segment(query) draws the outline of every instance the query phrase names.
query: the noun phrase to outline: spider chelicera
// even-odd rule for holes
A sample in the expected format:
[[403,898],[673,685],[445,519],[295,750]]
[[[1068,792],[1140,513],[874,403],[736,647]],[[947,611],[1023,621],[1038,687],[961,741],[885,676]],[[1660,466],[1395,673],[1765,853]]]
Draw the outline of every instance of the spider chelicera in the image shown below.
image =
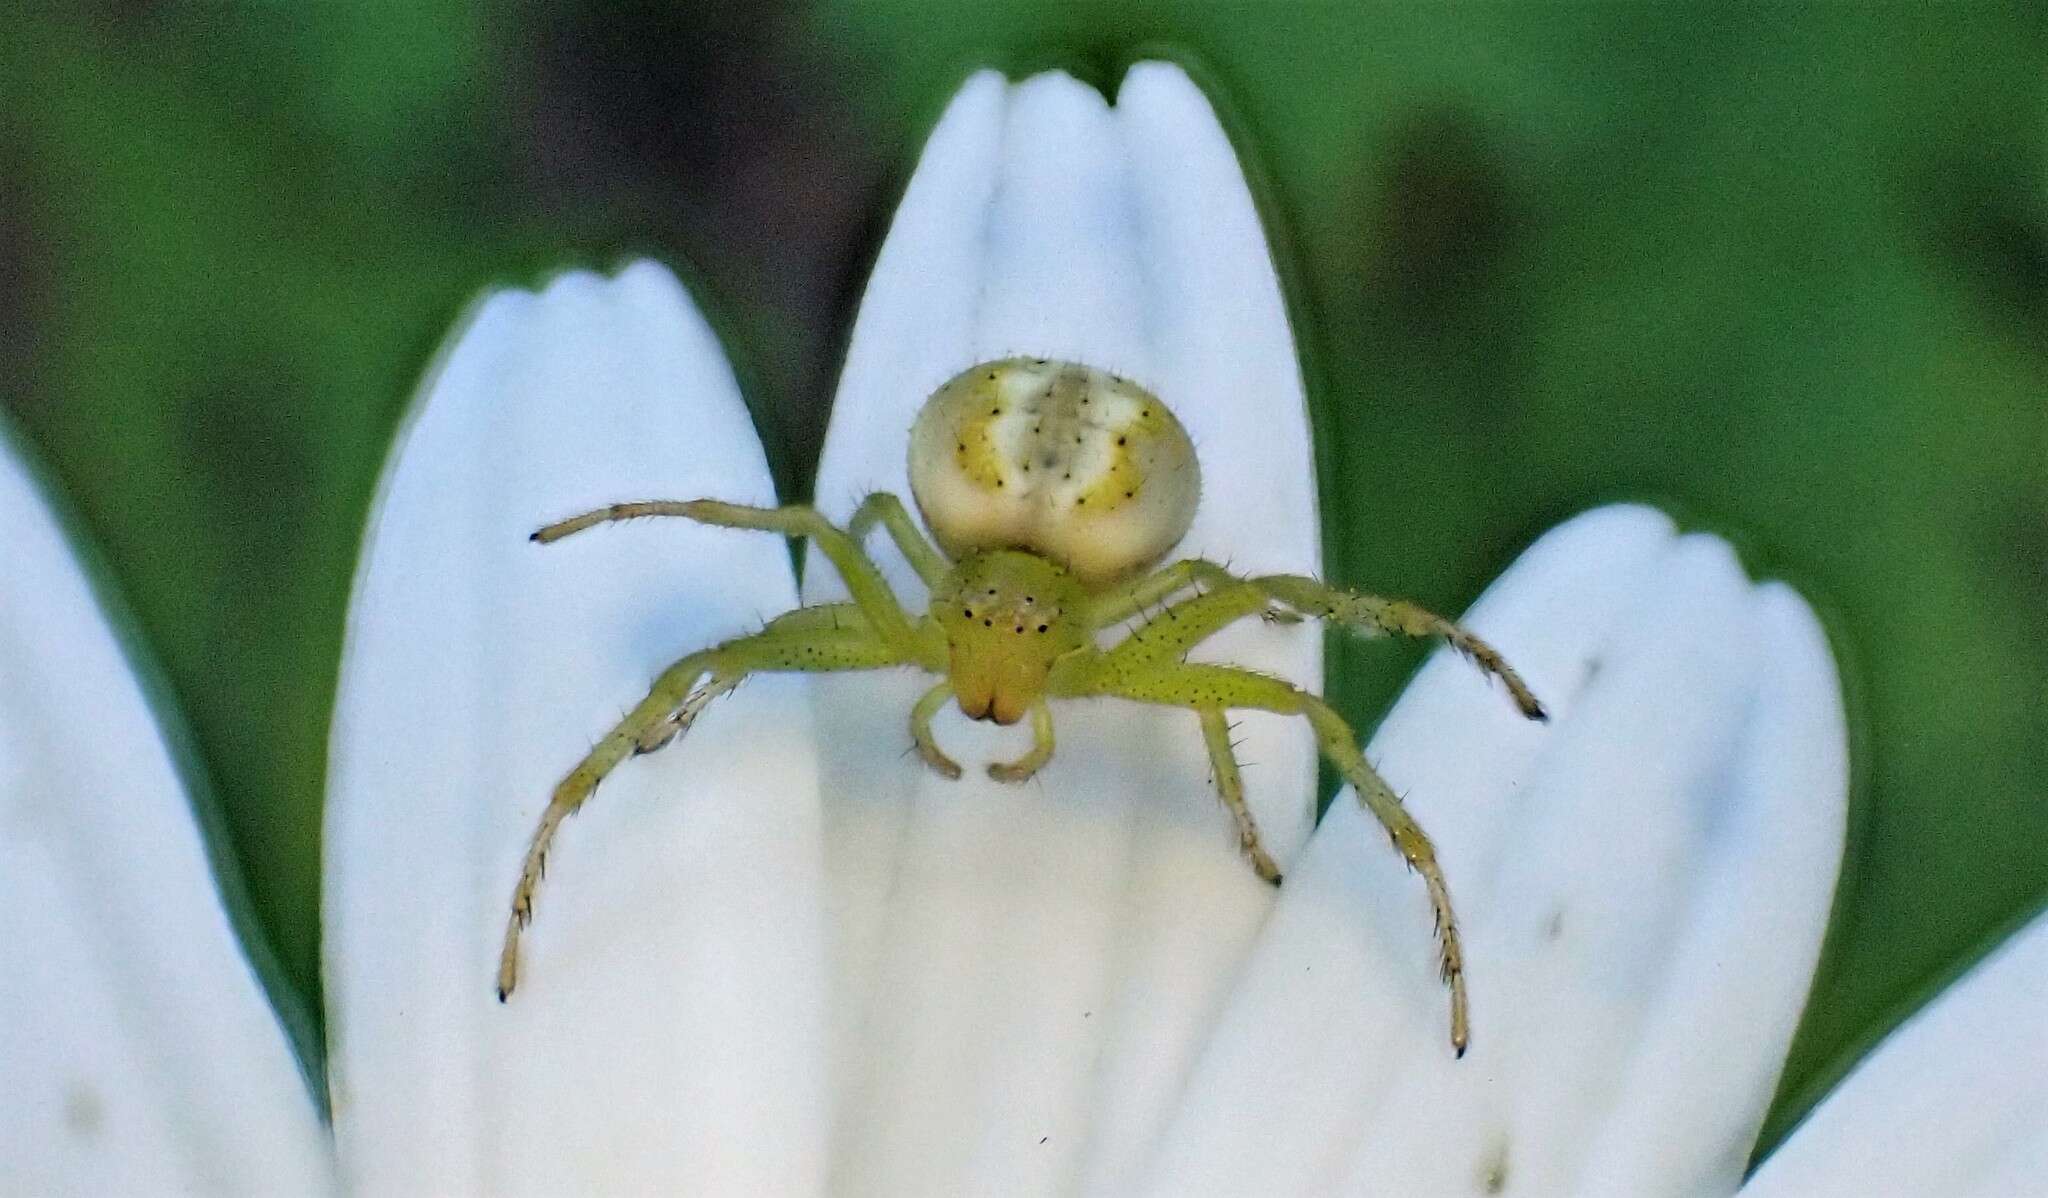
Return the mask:
[[[931,720],[951,700],[969,717],[1008,725],[1029,717],[1034,744],[1022,758],[987,767],[1005,783],[1028,779],[1054,755],[1052,699],[1102,695],[1189,709],[1197,716],[1219,795],[1235,820],[1241,849],[1260,878],[1278,884],[1281,873],[1260,842],[1227,732],[1226,711],[1248,709],[1303,716],[1320,748],[1427,886],[1451,1008],[1450,1043],[1461,1056],[1470,1037],[1461,948],[1449,892],[1429,838],[1367,761],[1347,723],[1321,698],[1280,679],[1243,668],[1187,662],[1189,649],[1241,618],[1322,619],[1367,635],[1440,636],[1482,670],[1500,679],[1522,715],[1544,719],[1541,703],[1493,648],[1457,625],[1408,602],[1348,591],[1299,575],[1239,576],[1211,561],[1188,558],[1147,573],[1188,531],[1200,494],[1200,470],[1188,434],[1162,400],[1122,377],[1065,361],[1017,358],[976,365],[947,382],[925,403],[910,432],[909,471],[913,494],[933,537],[928,541],[897,496],[881,491],[866,497],[843,529],[809,506],[755,507],[708,500],[619,503],[543,527],[531,539],[547,544],[604,522],[676,515],[707,524],[811,539],[844,578],[851,601],[801,607],[772,619],[761,630],[688,655],[664,670],[647,694],[558,784],[534,834],[515,889],[497,979],[501,1001],[517,984],[519,946],[554,833],[623,759],[662,747],[684,732],[709,703],[758,671],[834,672],[913,666],[939,677],[909,711],[910,736],[926,764],[950,779],[962,771],[932,738]],[[878,523],[930,590],[930,607],[920,616],[904,609],[863,546]],[[1098,645],[1099,633],[1156,608],[1156,612],[1109,648]]]

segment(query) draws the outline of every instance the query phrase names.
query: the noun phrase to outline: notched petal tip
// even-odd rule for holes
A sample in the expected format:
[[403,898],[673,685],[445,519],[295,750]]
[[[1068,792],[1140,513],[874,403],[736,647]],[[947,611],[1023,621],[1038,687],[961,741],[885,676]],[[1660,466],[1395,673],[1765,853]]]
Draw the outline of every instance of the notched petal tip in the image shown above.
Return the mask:
[[[1440,995],[1417,975],[1428,949],[1412,880],[1395,872],[1351,803],[1333,806],[1292,877],[1160,1157],[1162,1178],[1239,1188],[1314,1189],[1332,1176],[1404,1192],[1452,1192],[1487,1174],[1503,1133],[1523,1144],[1517,1172],[1538,1189],[1610,1193],[1726,1187],[1726,1144],[1755,1133],[1812,972],[1839,852],[1845,774],[1828,764],[1842,740],[1831,662],[1804,606],[1786,587],[1750,583],[1729,547],[1711,536],[1678,536],[1661,512],[1634,506],[1593,510],[1545,534],[1488,591],[1468,620],[1542,694],[1550,726],[1539,734],[1448,649],[1434,656],[1383,723],[1369,753],[1436,841],[1465,935],[1474,1035],[1485,1069],[1452,1071],[1440,1045]],[[1282,1111],[1302,1091],[1316,1092],[1324,1109],[1378,1113],[1363,1122],[1245,1119],[1247,1107]],[[1532,1122],[1581,1121],[1592,1137],[1560,1140]],[[1333,1173],[1291,1173],[1305,1161],[1338,1162]]]
[[[430,378],[385,476],[352,602],[330,753],[325,919],[333,1074],[354,1098],[336,1109],[336,1133],[362,1188],[474,1192],[510,1176],[537,1190],[670,1187],[718,1173],[734,1191],[801,1192],[823,1147],[817,1108],[823,941],[808,714],[802,690],[775,682],[732,697],[698,742],[620,765],[571,832],[514,975],[499,956],[503,933],[530,913],[513,899],[523,857],[554,787],[671,661],[747,630],[796,602],[785,543],[671,519],[530,552],[550,539],[548,520],[626,500],[708,496],[762,506],[776,501],[758,440],[718,341],[672,274],[641,261],[608,278],[571,270],[533,294],[497,294],[480,303]],[[689,804],[646,802],[681,776]],[[423,1045],[445,1058],[421,1068]]]
[[[1082,1177],[1074,1188],[1126,1192],[1146,1137],[1084,1128],[1155,1127],[1201,1030],[1272,897],[1238,855],[1207,777],[1200,739],[1165,713],[1108,704],[1062,726],[1058,762],[1040,790],[1005,796],[974,774],[957,785],[906,771],[894,754],[901,717],[842,710],[845,727],[826,731],[840,770],[885,790],[843,810],[857,827],[900,800],[906,823],[868,842],[897,857],[843,863],[873,899],[871,957],[855,963],[886,998],[859,1015],[874,1041],[916,1046],[857,1066],[889,1080],[889,1102],[867,1104],[840,1134],[856,1147],[844,1173],[862,1189],[941,1192],[973,1185],[948,1169],[965,1157],[1016,1165],[1008,1184],[1030,1190],[1038,1177]],[[1305,401],[1277,274],[1237,158],[1206,102],[1175,66],[1133,68],[1112,108],[1093,87],[1055,73],[1009,85],[978,75],[949,105],[909,183],[858,313],[816,492],[846,505],[872,487],[903,491],[906,432],[930,391],[968,366],[1021,354],[1079,361],[1139,380],[1174,408],[1201,451],[1205,493],[1225,497],[1175,551],[1231,559],[1243,571],[1318,574],[1320,541]],[[1247,721],[1250,790],[1263,842],[1285,863],[1306,833],[1314,750],[1299,721]],[[1321,656],[1312,629],[1252,626],[1216,652],[1319,689]],[[1002,1156],[1012,1138],[989,1128],[987,1110],[1024,1120],[1048,1104],[1070,1122],[1053,1143],[1099,1146],[1090,1156]],[[1022,1082],[989,1044],[991,1026],[1021,1054],[1041,1046]],[[1114,957],[1132,925],[1173,950]],[[959,1151],[890,1153],[890,1146],[942,1140]],[[914,595],[916,580],[887,554],[882,565]],[[1066,1022],[1073,1009],[1096,1011],[1080,1036]],[[1004,995],[1002,1011],[974,1008],[993,988]],[[1094,1095],[1094,1110],[1074,1110],[1074,1094]],[[828,574],[814,555],[806,585]],[[962,1074],[963,1060],[994,1067]]]

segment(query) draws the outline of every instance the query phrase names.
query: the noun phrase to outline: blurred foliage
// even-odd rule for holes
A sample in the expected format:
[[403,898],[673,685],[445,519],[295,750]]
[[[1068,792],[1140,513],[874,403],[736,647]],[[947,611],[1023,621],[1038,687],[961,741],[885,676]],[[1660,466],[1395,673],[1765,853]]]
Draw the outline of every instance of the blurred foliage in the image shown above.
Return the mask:
[[[18,7],[0,49],[0,391],[96,535],[195,727],[257,909],[298,998],[317,1006],[318,826],[327,714],[356,543],[388,436],[430,352],[476,288],[641,252],[689,268],[749,387],[784,491],[803,495],[863,272],[930,120],[968,69],[1063,66],[1110,90],[1129,60],[1163,52],[1209,83],[1252,169],[1290,287],[1316,408],[1332,575],[1458,609],[1539,530],[1599,499],[1642,496],[1738,540],[1752,569],[1791,577],[1825,611],[1852,691],[1858,823],[1827,958],[1766,1139],[1776,1138],[1865,1044],[2048,894],[2048,175],[2043,10],[2005,7],[1118,4],[1009,0],[943,9],[913,0],[503,10],[495,20],[447,0],[413,5]],[[1366,723],[1385,708],[1419,651],[1338,649],[1335,695]]]

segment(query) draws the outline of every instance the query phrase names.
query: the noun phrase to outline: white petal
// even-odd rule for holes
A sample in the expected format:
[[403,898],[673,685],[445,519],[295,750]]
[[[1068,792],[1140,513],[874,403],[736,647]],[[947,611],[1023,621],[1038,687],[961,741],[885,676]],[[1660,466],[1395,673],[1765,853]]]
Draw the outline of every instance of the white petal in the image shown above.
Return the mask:
[[1794,1132],[1741,1191],[1744,1198],[1825,1198],[1879,1194],[1904,1198],[1991,1198],[2040,1192],[2048,1175],[2048,914],[2038,916],[1888,1037]]
[[1752,591],[1750,620],[1760,652],[1755,690],[1724,776],[1709,779],[1707,794],[1696,794],[1686,925],[1668,949],[1658,986],[1580,1177],[1583,1194],[1728,1193],[1741,1178],[1767,1111],[1809,991],[1836,883],[1845,830],[1848,774],[1846,726],[1839,685],[1825,633],[1804,601],[1784,583],[1766,583]]
[[1846,790],[1845,729],[1832,663],[1817,623],[1788,589],[1747,584],[1727,547],[1707,537],[1673,538],[1661,516],[1623,507],[1583,515],[1540,540],[1473,609],[1469,623],[1519,665],[1553,714],[1549,726],[1523,724],[1466,664],[1439,653],[1418,677],[1375,739],[1370,754],[1437,840],[1462,920],[1472,995],[1473,1047],[1462,1062],[1451,1056],[1421,889],[1345,794],[1324,820],[1252,960],[1156,1170],[1154,1192],[1552,1193],[1691,1194],[1732,1191],[1771,1094],[1817,956],[1839,857]]
[[[1059,753],[1035,783],[1008,789],[978,776],[980,762],[1016,756],[1023,740],[946,715],[937,730],[971,776],[945,783],[905,758],[907,707],[928,678],[835,678],[820,688],[833,882],[846,927],[841,963],[854,997],[842,1019],[842,1116],[835,1135],[835,1188],[845,1192],[950,1192],[998,1177],[1005,1192],[1121,1188],[1164,1121],[1225,986],[1272,899],[1238,855],[1190,714],[1093,701],[1058,708]],[[1319,540],[1304,399],[1277,278],[1236,159],[1207,102],[1178,68],[1148,63],[1131,70],[1115,106],[1064,74],[1040,75],[1010,88],[990,72],[971,78],[935,129],[881,254],[855,329],[816,491],[826,510],[843,515],[868,489],[905,492],[906,431],[926,395],[952,374],[976,362],[1016,353],[1079,360],[1132,375],[1166,399],[1189,428],[1203,460],[1206,501],[1182,550],[1228,559],[1242,569],[1316,571]],[[1269,846],[1284,865],[1306,837],[1315,770],[1305,729],[1254,717],[1241,732],[1248,784]],[[1320,646],[1312,632],[1254,625],[1218,638],[1204,653],[1320,685]],[[807,599],[841,593],[816,557],[806,573]],[[923,594],[899,562],[891,575],[920,608]]]
[[618,499],[704,496],[773,503],[764,461],[730,371],[709,329],[667,271],[639,263],[611,280],[569,273],[538,295],[502,292],[482,303],[431,379],[384,480],[354,594],[331,748],[325,914],[335,1119],[348,1177],[365,1193],[584,1192],[803,1193],[821,1180],[824,1140],[822,867],[807,699],[791,678],[761,678],[713,706],[680,745],[624,764],[558,839],[528,936],[520,987],[503,1006],[493,992],[496,955],[522,853],[553,786],[670,660],[751,627],[794,604],[786,547],[778,538],[666,520],[593,530],[546,548],[526,540],[537,525]]
[[332,1190],[331,1152],[287,1040],[227,917],[174,753],[83,571],[27,469],[0,432],[0,521],[8,545],[0,583],[0,942],[10,958],[0,977],[0,1187],[14,1193],[318,1193]]

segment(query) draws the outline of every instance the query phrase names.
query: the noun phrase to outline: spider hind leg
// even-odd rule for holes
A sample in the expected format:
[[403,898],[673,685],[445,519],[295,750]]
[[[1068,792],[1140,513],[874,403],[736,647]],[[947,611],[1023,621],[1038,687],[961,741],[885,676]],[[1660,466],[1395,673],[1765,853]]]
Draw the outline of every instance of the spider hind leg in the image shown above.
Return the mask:
[[1277,886],[1283,877],[1277,865],[1263,847],[1255,820],[1246,802],[1240,769],[1230,737],[1230,729],[1222,708],[1204,708],[1197,711],[1210,760],[1213,779],[1221,799],[1237,825],[1241,852],[1261,879]]
[[[1367,761],[1349,724],[1322,700],[1282,680],[1237,667],[1126,658],[1115,662],[1115,654],[1106,654],[1099,673],[1075,693],[1109,694],[1142,702],[1191,708],[1200,713],[1239,709],[1260,710],[1305,717],[1312,727],[1321,752],[1353,787],[1362,806],[1375,817],[1407,864],[1421,876],[1432,908],[1440,977],[1450,991],[1450,1041],[1460,1057],[1469,1043],[1469,1016],[1461,941],[1447,883],[1436,857],[1434,844],[1392,790]],[[1205,716],[1205,737],[1211,735]]]

